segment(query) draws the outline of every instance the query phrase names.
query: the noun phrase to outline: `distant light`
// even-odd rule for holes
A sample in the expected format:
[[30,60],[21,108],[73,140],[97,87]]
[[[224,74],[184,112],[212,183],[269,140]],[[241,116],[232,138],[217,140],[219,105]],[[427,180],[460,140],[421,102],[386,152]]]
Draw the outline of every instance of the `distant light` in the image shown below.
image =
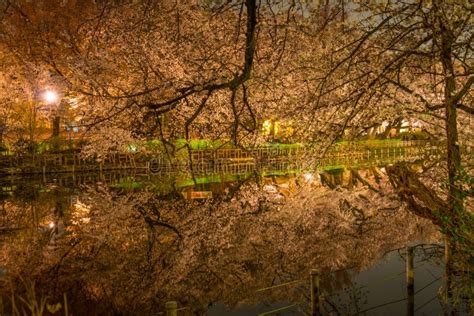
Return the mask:
[[415,121],[412,125],[414,126],[412,127],[421,127],[422,125],[423,124],[419,121]]
[[262,125],[262,132],[264,136],[269,136],[271,134],[271,130],[272,122],[269,120],[265,120]]
[[53,91],[49,90],[44,93],[44,100],[48,103],[53,103],[57,102],[59,98],[57,94]]
[[50,222],[48,226],[50,227],[48,228],[54,228],[55,224],[54,222]]
[[276,136],[279,132],[279,123],[277,120],[274,124],[274,133]]
[[134,153],[138,152],[138,147],[135,145],[129,145],[128,147],[128,151],[132,153]]

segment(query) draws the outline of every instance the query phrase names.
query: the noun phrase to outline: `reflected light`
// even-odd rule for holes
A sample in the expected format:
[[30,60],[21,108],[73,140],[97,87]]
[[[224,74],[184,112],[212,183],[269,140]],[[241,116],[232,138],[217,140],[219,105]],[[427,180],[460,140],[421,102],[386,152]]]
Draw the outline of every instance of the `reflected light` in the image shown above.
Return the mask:
[[279,190],[275,187],[277,186],[271,185],[264,185],[263,188],[263,190],[269,193],[277,193],[278,191]]
[[313,174],[309,173],[305,173],[307,174],[304,174],[304,178],[308,181],[312,181],[313,179]]
[[79,200],[78,199],[74,205],[73,216],[72,224],[78,225],[82,223],[86,224],[90,222],[90,216],[89,218],[90,211],[90,207]]
[[49,90],[45,92],[43,98],[44,96],[44,100],[48,103],[53,103],[57,102],[58,98],[58,95],[53,91]]

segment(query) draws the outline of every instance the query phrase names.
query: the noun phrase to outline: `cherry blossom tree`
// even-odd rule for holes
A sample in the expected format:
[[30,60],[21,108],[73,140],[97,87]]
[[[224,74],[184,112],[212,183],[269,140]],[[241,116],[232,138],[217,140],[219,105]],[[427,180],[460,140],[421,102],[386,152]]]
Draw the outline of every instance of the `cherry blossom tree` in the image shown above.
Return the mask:
[[[292,121],[298,119],[291,107],[305,99],[306,88],[300,60],[312,52],[300,53],[309,47],[319,30],[324,28],[321,5],[302,2],[272,1],[264,4],[249,0],[222,3],[189,1],[179,2],[146,1],[81,3],[58,1],[39,1],[32,5],[27,2],[7,2],[4,9],[3,27],[5,34],[2,39],[13,52],[24,60],[46,65],[57,78],[58,86],[69,93],[78,94],[81,100],[78,115],[84,118],[83,123],[91,126],[108,120],[139,133],[151,129],[162,136],[187,137],[194,133],[202,137],[219,138],[233,138],[235,143],[241,141],[254,142],[259,120],[271,117],[292,117]],[[66,5],[69,13],[61,16],[60,21],[52,21],[51,16],[61,10]],[[80,20],[74,15],[79,9],[85,18]],[[164,127],[163,116],[173,123]]]
[[316,92],[316,107],[331,107],[338,116],[338,132],[341,136],[349,128],[357,130],[351,135],[357,135],[360,128],[369,128],[386,120],[395,120],[410,117],[424,121],[431,134],[446,142],[443,158],[418,172],[406,166],[387,167],[392,182],[402,200],[415,212],[431,219],[443,228],[453,244],[460,247],[460,255],[469,257],[472,250],[472,196],[471,180],[472,174],[470,149],[472,145],[472,85],[474,81],[472,63],[473,59],[472,44],[472,6],[465,1],[395,1],[381,3],[365,1],[354,5],[351,11],[354,20],[343,23],[334,20],[334,28],[340,27],[342,31],[325,52],[327,63],[322,65],[320,76],[311,81]]

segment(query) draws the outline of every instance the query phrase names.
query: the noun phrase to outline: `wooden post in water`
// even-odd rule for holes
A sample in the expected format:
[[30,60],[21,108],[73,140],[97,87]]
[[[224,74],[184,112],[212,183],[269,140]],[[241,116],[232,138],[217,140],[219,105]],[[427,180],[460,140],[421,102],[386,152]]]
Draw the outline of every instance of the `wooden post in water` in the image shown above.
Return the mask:
[[409,316],[413,316],[414,314],[414,251],[413,247],[407,247],[406,252],[406,275],[407,297],[407,310],[406,315]]
[[310,276],[311,306],[311,316],[317,316],[322,315],[321,312],[320,291],[320,276],[318,271],[314,270],[312,270]]
[[169,301],[165,303],[166,315],[167,316],[177,316],[177,305],[178,305],[176,301]]
[[452,279],[452,244],[450,240],[446,235],[445,238],[445,273],[444,273],[446,288],[446,298],[448,310],[453,316],[455,314],[455,310],[453,310],[453,304]]

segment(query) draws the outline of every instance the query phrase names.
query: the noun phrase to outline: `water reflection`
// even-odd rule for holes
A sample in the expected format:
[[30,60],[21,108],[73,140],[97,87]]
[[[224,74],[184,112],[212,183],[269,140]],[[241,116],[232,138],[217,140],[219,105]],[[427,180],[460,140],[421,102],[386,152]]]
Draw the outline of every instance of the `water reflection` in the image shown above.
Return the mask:
[[[183,314],[227,313],[232,309],[243,315],[293,305],[285,312],[300,314],[309,312],[309,278],[311,270],[317,270],[321,277],[321,290],[324,296],[323,312],[343,315],[361,312],[368,308],[367,294],[356,286],[367,270],[374,266],[384,254],[399,248],[402,255],[406,245],[433,244],[429,258],[438,260],[440,236],[437,229],[429,220],[418,217],[406,211],[392,192],[382,173],[375,170],[310,175],[262,176],[250,175],[236,179],[223,176],[202,181],[184,182],[173,175],[163,178],[127,174],[88,175],[81,178],[30,179],[26,182],[12,180],[4,186],[1,204],[1,226],[2,268],[13,281],[12,285],[4,282],[3,291],[13,288],[19,296],[23,292],[20,277],[35,280],[37,290],[60,302],[65,292],[70,306],[76,315],[109,314],[154,314],[164,311],[165,301],[178,301],[179,305],[187,307]],[[399,266],[383,268],[380,279],[400,271]],[[213,192],[193,200],[191,192]],[[380,297],[371,306],[384,303]],[[290,282],[288,286],[265,289]]]

